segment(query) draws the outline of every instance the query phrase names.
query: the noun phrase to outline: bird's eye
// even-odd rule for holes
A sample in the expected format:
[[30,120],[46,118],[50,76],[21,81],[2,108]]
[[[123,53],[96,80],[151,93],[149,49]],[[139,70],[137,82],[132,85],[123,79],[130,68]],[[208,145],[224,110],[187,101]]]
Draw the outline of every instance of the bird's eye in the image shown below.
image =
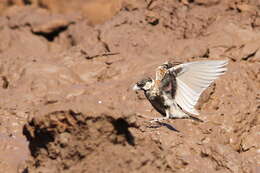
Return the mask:
[[164,69],[165,68],[168,68],[168,64],[163,64]]
[[172,66],[172,64],[170,63],[165,63],[167,64],[163,64],[163,67],[167,69],[171,68]]
[[142,82],[138,82],[137,85],[139,87],[143,87],[144,85],[144,83]]

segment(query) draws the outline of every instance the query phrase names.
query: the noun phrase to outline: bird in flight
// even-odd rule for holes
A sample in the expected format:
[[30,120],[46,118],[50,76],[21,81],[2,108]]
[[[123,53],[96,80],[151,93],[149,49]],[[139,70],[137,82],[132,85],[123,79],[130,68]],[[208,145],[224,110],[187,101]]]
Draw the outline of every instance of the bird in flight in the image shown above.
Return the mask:
[[196,103],[197,103],[200,96],[205,89],[216,79],[227,71],[226,65],[228,64],[228,60],[209,60],[207,61],[200,61],[190,62],[182,64],[175,64],[167,62],[157,67],[156,72],[155,80],[149,77],[141,80],[134,85],[133,90],[143,90],[146,97],[150,102],[151,104],[163,117],[153,119],[152,122],[165,120],[171,118],[191,118],[195,119],[193,115],[199,115],[198,111],[195,108]]

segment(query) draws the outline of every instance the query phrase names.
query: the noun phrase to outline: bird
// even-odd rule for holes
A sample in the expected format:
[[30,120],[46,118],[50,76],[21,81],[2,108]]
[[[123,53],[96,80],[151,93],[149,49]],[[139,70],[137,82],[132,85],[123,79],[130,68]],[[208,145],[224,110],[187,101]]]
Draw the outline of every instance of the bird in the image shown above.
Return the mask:
[[174,63],[166,62],[156,68],[155,79],[150,78],[152,77],[147,77],[139,81],[134,85],[133,90],[137,92],[141,89],[144,93],[144,94],[151,104],[163,117],[157,118],[152,119],[151,122],[159,122],[163,120],[171,119],[186,118],[191,118],[197,120],[201,120],[193,116],[199,115],[199,113],[195,107],[203,91],[211,85],[217,78],[225,73],[227,69],[228,60],[204,60],[202,61],[196,61],[184,63]]

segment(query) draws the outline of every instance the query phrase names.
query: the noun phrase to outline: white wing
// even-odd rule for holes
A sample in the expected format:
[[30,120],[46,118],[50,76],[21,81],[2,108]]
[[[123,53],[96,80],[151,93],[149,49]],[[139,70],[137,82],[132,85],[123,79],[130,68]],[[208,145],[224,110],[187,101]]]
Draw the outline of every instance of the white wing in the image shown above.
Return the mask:
[[228,64],[228,60],[214,60],[210,61],[200,61],[181,64],[171,68],[170,71],[175,71],[177,76],[176,75],[177,88],[175,96],[175,100],[178,105],[183,109],[188,112],[192,114],[198,115],[199,114],[195,108],[194,107],[196,104],[202,92],[216,79],[221,75],[225,73],[228,69],[224,67]]

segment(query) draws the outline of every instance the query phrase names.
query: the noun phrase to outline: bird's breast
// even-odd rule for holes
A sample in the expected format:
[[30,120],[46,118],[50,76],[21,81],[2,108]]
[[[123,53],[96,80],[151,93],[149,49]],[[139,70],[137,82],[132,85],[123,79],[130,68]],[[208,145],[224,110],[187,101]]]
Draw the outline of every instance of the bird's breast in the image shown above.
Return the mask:
[[165,110],[166,106],[165,108],[165,99],[160,95],[155,95],[157,96],[151,95],[149,92],[145,94],[147,98],[153,107],[161,114],[165,116],[166,115]]

